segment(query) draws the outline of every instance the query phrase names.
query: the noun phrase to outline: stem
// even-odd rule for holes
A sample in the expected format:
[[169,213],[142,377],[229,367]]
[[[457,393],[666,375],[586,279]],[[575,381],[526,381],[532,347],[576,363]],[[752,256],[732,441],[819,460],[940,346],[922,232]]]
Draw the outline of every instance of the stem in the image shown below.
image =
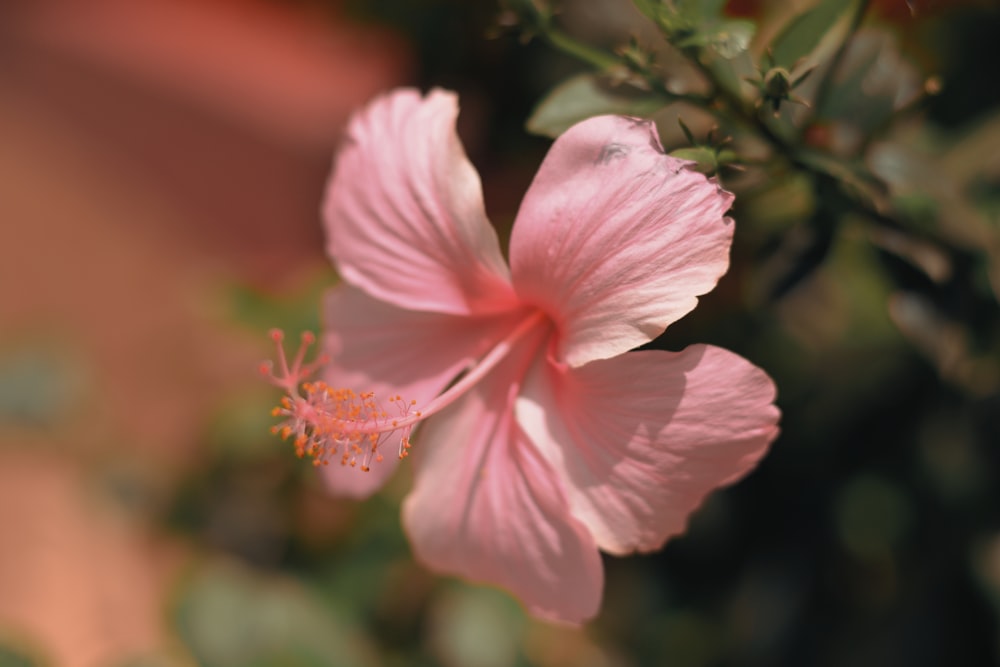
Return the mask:
[[614,55],[579,41],[558,29],[549,25],[540,33],[549,43],[565,53],[591,65],[600,70],[607,70],[619,64],[620,60]]
[[[625,66],[621,58],[614,54],[591,46],[578,40],[550,24],[546,24],[538,33],[550,44],[564,53],[592,66],[600,71],[605,72],[619,66]],[[710,97],[684,93],[675,93],[667,89],[663,80],[651,71],[632,71],[639,76],[648,87],[649,91],[663,98],[668,103],[682,101],[701,106],[708,106],[712,101]]]
[[870,0],[858,0],[847,32],[830,62],[817,89],[817,94],[806,120],[802,127],[808,127],[813,121],[818,112],[823,106],[830,93],[834,76],[841,63],[854,36],[857,32],[870,5]]

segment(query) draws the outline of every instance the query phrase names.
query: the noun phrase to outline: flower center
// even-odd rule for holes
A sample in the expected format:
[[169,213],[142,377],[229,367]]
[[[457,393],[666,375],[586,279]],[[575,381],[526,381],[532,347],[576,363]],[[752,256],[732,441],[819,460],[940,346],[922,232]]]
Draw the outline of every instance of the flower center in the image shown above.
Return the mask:
[[271,414],[284,419],[270,429],[274,433],[292,441],[299,457],[310,457],[316,466],[327,465],[332,461],[369,471],[372,462],[383,461],[383,450],[395,442],[398,458],[406,458],[411,447],[410,434],[416,424],[450,405],[472,388],[502,360],[526,334],[546,321],[546,314],[535,309],[523,319],[452,386],[418,410],[415,402],[396,395],[378,397],[372,392],[359,393],[351,389],[330,387],[323,381],[307,381],[318,369],[329,361],[325,354],[306,364],[305,358],[309,348],[315,343],[315,335],[306,331],[293,360],[289,363],[283,346],[284,334],[279,330],[272,330],[270,336],[276,345],[278,365],[277,373],[268,361],[261,365],[261,374],[286,393]]

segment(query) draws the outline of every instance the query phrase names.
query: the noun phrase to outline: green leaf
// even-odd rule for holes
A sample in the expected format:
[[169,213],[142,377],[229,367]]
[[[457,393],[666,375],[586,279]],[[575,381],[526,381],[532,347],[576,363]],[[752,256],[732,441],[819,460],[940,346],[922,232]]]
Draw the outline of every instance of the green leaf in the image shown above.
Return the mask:
[[132,656],[121,662],[114,663],[114,667],[193,667],[194,664],[191,657],[177,648],[161,650],[136,656]]
[[728,0],[690,0],[690,4],[692,4],[700,10],[700,14],[703,19],[720,17]]
[[50,657],[34,636],[23,634],[20,630],[14,631],[0,623],[0,667],[47,667],[52,664]]
[[253,287],[237,284],[231,285],[223,295],[228,315],[233,321],[249,328],[265,332],[274,327],[285,328],[286,340],[296,340],[300,332],[307,330],[317,332],[320,328],[320,311],[323,294],[338,281],[333,271],[323,268],[304,276],[302,282],[289,291],[280,294],[266,293]]
[[718,156],[716,151],[709,147],[703,146],[694,146],[690,147],[676,149],[670,152],[671,156],[696,163],[696,167],[697,171],[709,175],[715,174],[719,169]]
[[857,0],[821,0],[816,6],[792,19],[779,33],[771,43],[770,48],[775,65],[791,69],[799,59],[813,52],[825,35],[829,33],[840,19],[848,14],[855,7]]
[[526,124],[527,130],[532,133],[555,138],[576,123],[594,116],[609,114],[647,116],[665,106],[669,101],[660,96],[650,93],[628,96],[611,92],[601,85],[597,76],[589,73],[570,78],[551,91],[536,108]]
[[472,667],[513,667],[517,662],[520,646],[526,625],[525,615],[521,607],[504,592],[464,584],[452,583],[434,602],[430,615],[428,637],[433,651],[444,664]]
[[0,358],[0,422],[22,423],[33,426],[44,426],[54,424],[80,399],[86,384],[82,368],[69,351],[56,346],[42,344],[12,350],[10,354]]
[[702,22],[720,17],[727,0],[674,0],[674,5],[677,9],[678,13],[697,22]]
[[885,125],[896,109],[910,102],[921,92],[920,74],[899,52],[895,39],[890,33],[873,30],[865,30],[853,35],[836,72],[830,81],[831,87],[817,111],[817,117],[848,123],[859,130],[859,134],[866,135]]
[[366,667],[375,665],[378,661],[361,628],[353,626],[347,619],[322,603],[294,580],[262,574],[236,564],[221,561],[200,566],[183,586],[174,613],[178,632],[200,664],[206,667]]
[[36,667],[40,664],[25,654],[11,647],[4,645],[0,645],[0,667]]
[[984,117],[981,122],[963,130],[961,136],[951,145],[945,148],[946,152],[940,168],[948,172],[961,189],[966,189],[977,184],[981,186],[982,179],[990,179],[995,182],[1000,181],[1000,114],[995,113]]
[[706,49],[725,59],[731,59],[747,50],[756,30],[756,25],[753,21],[742,19],[727,19],[720,15],[721,6],[715,7],[719,3],[697,2],[692,4],[679,6],[671,10],[664,10],[657,23],[670,42],[676,47],[683,50],[692,49],[700,51]]
[[839,491],[835,507],[837,526],[841,542],[847,549],[860,558],[876,558],[886,553],[897,544],[913,522],[912,502],[897,485],[890,480],[863,473],[852,478]]
[[661,10],[661,3],[656,0],[633,0],[633,5],[645,16],[650,20],[655,22],[658,18]]

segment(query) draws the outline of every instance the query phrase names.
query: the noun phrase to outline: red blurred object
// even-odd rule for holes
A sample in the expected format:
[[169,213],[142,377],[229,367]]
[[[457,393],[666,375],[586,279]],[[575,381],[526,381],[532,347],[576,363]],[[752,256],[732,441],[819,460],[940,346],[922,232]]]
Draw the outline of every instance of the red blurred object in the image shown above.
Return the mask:
[[100,140],[100,153],[91,156],[96,170],[105,165],[125,170],[129,178],[162,192],[192,230],[174,230],[261,285],[293,267],[297,257],[321,255],[317,208],[338,132],[351,111],[376,93],[407,80],[411,66],[407,45],[387,30],[357,26],[335,16],[313,16],[299,10],[248,0],[44,0],[0,9],[0,38],[4,43],[0,79],[5,101],[21,98],[45,107],[52,120],[73,132]]
[[725,13],[730,16],[735,17],[739,17],[750,18],[756,16],[760,10],[762,4],[761,0],[730,0],[725,7]]
[[26,43],[95,67],[166,96],[184,99],[255,131],[306,149],[331,143],[348,112],[385,87],[404,79],[407,73],[406,49],[397,37],[383,30],[363,29],[329,16],[312,16],[296,10],[251,0],[80,0],[43,0],[15,8],[7,18],[8,28]]

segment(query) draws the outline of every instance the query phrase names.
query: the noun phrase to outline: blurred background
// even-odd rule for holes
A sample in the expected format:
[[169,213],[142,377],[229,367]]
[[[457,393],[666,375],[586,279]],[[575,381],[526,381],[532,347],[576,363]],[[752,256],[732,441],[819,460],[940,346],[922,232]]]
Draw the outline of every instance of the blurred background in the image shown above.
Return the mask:
[[[778,383],[784,432],[758,470],[737,485],[713,495],[681,536],[653,555],[605,559],[608,575],[602,614],[582,631],[533,622],[505,593],[432,576],[413,561],[399,527],[399,502],[409,488],[406,469],[375,499],[357,504],[327,498],[314,472],[267,432],[275,392],[256,376],[271,326],[317,329],[319,295],[337,279],[323,257],[318,207],[338,134],[351,111],[380,91],[402,84],[455,89],[461,100],[460,134],[482,176],[489,215],[504,236],[550,140],[527,133],[553,127],[551,89],[587,68],[553,47],[498,26],[501,7],[484,0],[4,0],[0,10],[0,666],[275,666],[621,667],[984,665],[1000,664],[1000,279],[1000,83],[995,65],[1000,10],[993,2],[873,1],[835,80],[844,87],[813,115],[802,139],[834,155],[855,154],[889,186],[894,205],[925,226],[902,230],[868,225],[822,182],[792,170],[721,175],[738,192],[733,266],[716,291],[655,344],[673,350],[698,341],[724,345],[767,369]],[[655,31],[626,0],[565,0],[557,19],[568,34],[610,51],[633,35],[655,41]],[[734,0],[723,9],[727,18],[758,23],[749,50],[759,57],[783,23],[818,3]],[[668,149],[683,145],[670,110],[658,119]],[[934,94],[912,110],[906,105],[930,80]],[[701,132],[696,110],[684,117]]]

